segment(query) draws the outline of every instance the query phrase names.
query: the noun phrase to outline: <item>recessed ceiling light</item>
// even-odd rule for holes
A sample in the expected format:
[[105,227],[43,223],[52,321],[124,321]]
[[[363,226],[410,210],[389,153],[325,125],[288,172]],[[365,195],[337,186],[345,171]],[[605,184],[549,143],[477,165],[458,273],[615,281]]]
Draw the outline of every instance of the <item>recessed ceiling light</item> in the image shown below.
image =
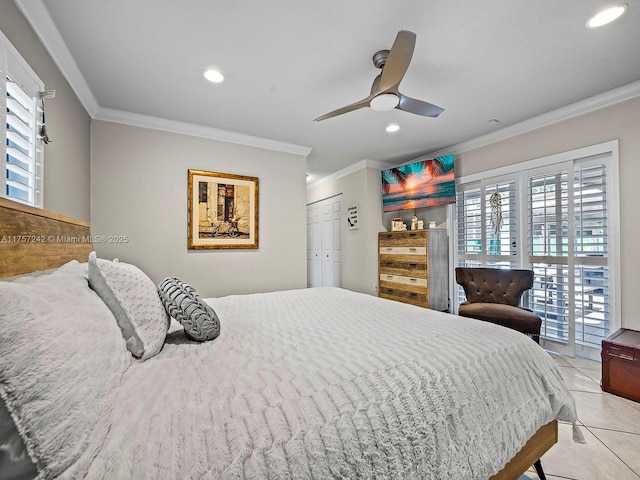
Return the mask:
[[587,21],[586,26],[590,28],[596,28],[607,24],[614,21],[626,12],[628,5],[626,4],[618,4],[606,8],[602,10],[593,16]]
[[386,127],[386,131],[389,133],[393,133],[399,131],[400,127],[399,125],[395,124],[391,124]]
[[224,81],[224,76],[217,70],[213,69],[209,69],[204,72],[204,75],[206,79],[214,83],[220,83]]

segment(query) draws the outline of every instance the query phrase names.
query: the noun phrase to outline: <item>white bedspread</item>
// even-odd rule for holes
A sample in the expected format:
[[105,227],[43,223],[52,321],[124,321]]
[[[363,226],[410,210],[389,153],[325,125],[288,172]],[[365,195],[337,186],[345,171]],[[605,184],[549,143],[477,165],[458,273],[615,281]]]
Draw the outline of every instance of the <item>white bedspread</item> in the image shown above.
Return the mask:
[[90,463],[75,465],[67,474],[88,473],[88,478],[131,479],[331,479],[487,479],[513,457],[539,427],[554,419],[570,422],[576,421],[575,404],[551,358],[528,337],[502,327],[333,288],[322,288],[209,299],[221,319],[221,335],[216,341],[200,344],[185,339],[182,331],[171,333],[159,356],[131,366],[124,375],[113,410],[113,422],[103,448]]

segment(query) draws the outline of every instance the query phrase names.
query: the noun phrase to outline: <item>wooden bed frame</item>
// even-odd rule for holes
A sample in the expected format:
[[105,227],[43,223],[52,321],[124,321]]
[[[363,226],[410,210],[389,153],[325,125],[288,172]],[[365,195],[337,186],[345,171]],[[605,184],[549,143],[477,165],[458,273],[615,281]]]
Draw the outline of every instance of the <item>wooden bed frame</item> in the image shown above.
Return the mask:
[[531,437],[525,445],[500,472],[490,478],[490,480],[513,480],[517,479],[523,474],[536,462],[541,458],[543,454],[551,448],[558,440],[558,429],[557,420],[553,420],[539,428],[537,432]]
[[[54,268],[74,259],[85,263],[92,248],[89,223],[76,220],[68,217],[0,198],[0,278]],[[553,420],[539,429],[529,440],[519,453],[498,473],[490,480],[516,480],[523,474],[548,450],[558,441],[557,421]]]
[[8,200],[0,197],[0,278],[56,268],[74,259],[86,263],[89,254],[93,249],[89,223]]

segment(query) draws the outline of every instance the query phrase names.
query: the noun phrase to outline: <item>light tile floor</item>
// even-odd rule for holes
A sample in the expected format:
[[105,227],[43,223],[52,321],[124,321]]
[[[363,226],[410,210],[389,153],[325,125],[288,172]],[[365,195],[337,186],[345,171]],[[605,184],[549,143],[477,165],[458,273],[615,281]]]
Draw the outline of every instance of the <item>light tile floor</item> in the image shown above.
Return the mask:
[[[602,391],[600,387],[601,375],[601,363],[589,360],[552,355],[576,401],[579,422],[587,444],[574,443],[572,439],[572,426],[567,424],[559,424],[559,442],[540,459],[546,476],[550,480],[640,480],[640,404]],[[538,479],[532,468],[523,478]]]

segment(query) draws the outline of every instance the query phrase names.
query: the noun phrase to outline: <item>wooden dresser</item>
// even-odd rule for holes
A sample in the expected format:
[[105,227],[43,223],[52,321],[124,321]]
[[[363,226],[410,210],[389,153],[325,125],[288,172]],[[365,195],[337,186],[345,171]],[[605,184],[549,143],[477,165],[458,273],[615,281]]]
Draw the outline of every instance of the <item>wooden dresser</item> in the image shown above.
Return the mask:
[[394,300],[436,310],[444,311],[448,310],[448,255],[447,232],[443,229],[429,229],[395,232],[380,232],[378,240],[379,252],[379,297]]

